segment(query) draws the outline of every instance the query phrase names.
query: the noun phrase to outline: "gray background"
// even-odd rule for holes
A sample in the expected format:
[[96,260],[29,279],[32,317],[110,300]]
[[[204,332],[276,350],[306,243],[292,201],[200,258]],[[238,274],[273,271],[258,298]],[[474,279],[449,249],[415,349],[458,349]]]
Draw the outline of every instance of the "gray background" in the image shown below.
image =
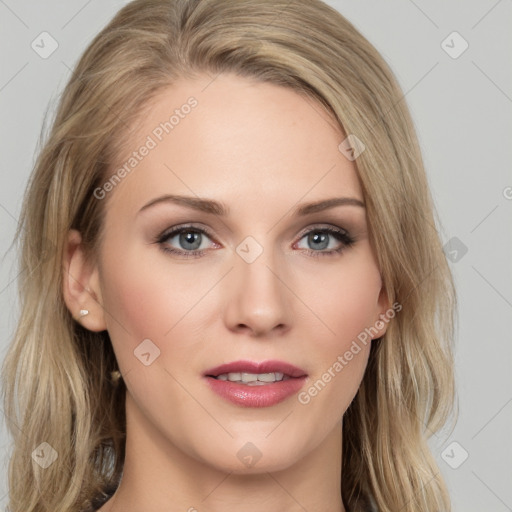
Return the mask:
[[[377,47],[394,71],[402,87],[417,128],[435,203],[441,218],[441,235],[448,248],[459,296],[459,327],[457,333],[456,366],[460,413],[455,430],[442,432],[433,437],[430,443],[449,486],[455,512],[490,511],[512,511],[512,345],[509,333],[512,308],[512,231],[509,223],[512,207],[511,141],[512,109],[512,2],[508,0],[457,1],[425,0],[352,1],[331,0],[327,3],[338,9]],[[15,251],[8,251],[17,222],[25,184],[34,161],[34,154],[46,107],[55,99],[70,76],[70,69],[92,38],[125,2],[110,0],[28,1],[0,0],[0,86],[1,126],[0,250],[2,254],[0,280],[0,359],[4,355],[17,320]],[[3,421],[0,430],[0,507],[6,506],[6,470],[10,445]],[[59,43],[55,53],[44,59],[30,46],[46,30]],[[451,34],[456,30],[469,45],[463,53],[464,41]]]

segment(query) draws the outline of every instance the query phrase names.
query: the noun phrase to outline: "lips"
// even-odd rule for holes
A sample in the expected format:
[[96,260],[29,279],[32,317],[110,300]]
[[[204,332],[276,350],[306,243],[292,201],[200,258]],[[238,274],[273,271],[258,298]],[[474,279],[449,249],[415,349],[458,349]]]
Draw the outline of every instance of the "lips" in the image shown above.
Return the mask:
[[[244,361],[237,361],[212,368],[203,373],[203,377],[210,390],[222,398],[238,406],[257,408],[270,407],[286,400],[300,391],[308,378],[305,371],[291,364],[281,361],[269,361],[260,362]],[[237,380],[241,377],[242,381],[235,382],[231,380]],[[256,374],[259,382],[254,381]]]
[[207,377],[217,377],[223,374],[238,373],[262,374],[267,373],[281,373],[291,378],[297,378],[307,376],[307,373],[303,370],[291,364],[282,361],[272,360],[257,362],[241,360],[220,365],[206,371],[203,375]]

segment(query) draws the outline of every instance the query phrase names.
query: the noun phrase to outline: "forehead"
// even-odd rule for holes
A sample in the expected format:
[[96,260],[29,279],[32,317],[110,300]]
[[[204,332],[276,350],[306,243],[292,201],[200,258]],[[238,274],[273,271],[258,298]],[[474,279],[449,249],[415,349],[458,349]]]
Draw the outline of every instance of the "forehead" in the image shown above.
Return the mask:
[[111,172],[124,168],[123,177],[115,187],[110,200],[127,199],[130,206],[136,207],[156,196],[165,193],[183,193],[205,197],[215,197],[227,204],[242,200],[244,205],[260,208],[265,204],[272,205],[276,200],[295,203],[301,199],[312,200],[339,195],[363,198],[355,165],[337,149],[345,136],[337,124],[319,103],[288,88],[265,82],[259,82],[234,75],[223,74],[214,78],[204,75],[194,79],[182,79],[160,93],[149,102],[140,118],[136,131],[127,138],[124,151]]

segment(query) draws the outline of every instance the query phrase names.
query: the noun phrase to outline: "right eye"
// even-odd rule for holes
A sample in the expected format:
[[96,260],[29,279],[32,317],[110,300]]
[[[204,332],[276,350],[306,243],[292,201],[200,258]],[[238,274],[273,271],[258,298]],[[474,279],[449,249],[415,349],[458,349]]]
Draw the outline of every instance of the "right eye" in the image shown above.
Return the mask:
[[211,236],[205,228],[200,228],[192,226],[178,226],[167,230],[160,235],[156,241],[165,252],[184,257],[201,257],[206,251],[205,247],[201,248],[205,237],[210,238]]

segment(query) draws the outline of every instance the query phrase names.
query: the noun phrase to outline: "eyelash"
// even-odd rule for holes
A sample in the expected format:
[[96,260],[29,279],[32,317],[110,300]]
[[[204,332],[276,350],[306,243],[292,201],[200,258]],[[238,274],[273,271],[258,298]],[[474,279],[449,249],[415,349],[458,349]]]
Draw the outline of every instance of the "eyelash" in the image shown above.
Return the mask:
[[[154,243],[158,243],[162,251],[185,258],[194,258],[201,257],[207,250],[184,251],[171,248],[165,244],[165,241],[180,233],[192,232],[207,235],[210,239],[214,238],[208,229],[196,227],[191,225],[184,225],[175,227],[162,233],[155,238]],[[340,228],[332,227],[313,227],[301,235],[299,239],[300,240],[311,233],[319,232],[326,233],[333,236],[343,244],[337,249],[317,251],[308,249],[304,249],[309,255],[314,257],[329,256],[334,256],[342,252],[353,245],[357,241],[347,231]]]

